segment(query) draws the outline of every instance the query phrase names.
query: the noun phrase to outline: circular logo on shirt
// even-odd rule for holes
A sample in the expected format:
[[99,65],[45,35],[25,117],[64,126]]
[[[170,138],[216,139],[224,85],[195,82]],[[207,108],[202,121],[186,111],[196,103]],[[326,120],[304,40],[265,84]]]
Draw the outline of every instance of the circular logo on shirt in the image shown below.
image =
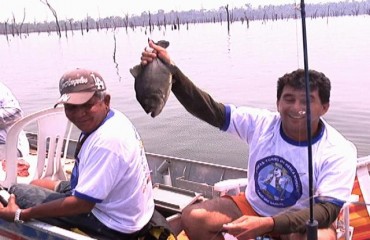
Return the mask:
[[255,187],[257,195],[267,204],[274,207],[280,208],[284,208],[289,207],[295,204],[302,195],[302,184],[296,169],[291,163],[282,158],[278,156],[270,156],[257,162],[255,172]]

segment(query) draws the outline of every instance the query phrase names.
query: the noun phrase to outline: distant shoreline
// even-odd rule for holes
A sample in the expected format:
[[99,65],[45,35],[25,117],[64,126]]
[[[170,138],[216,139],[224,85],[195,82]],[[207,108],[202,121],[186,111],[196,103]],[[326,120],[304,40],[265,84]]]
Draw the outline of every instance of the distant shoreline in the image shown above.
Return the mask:
[[[140,15],[113,16],[104,18],[94,19],[88,16],[84,20],[64,19],[59,19],[56,10],[53,14],[55,17],[55,21],[27,23],[23,22],[19,23],[14,19],[24,19],[26,16],[15,16],[11,19],[5,22],[0,22],[0,35],[6,35],[7,38],[11,36],[14,37],[25,35],[35,32],[46,32],[50,33],[55,32],[61,37],[63,34],[67,37],[67,31],[80,31],[82,34],[92,29],[102,29],[129,28],[134,29],[138,27],[143,27],[150,32],[157,28],[171,28],[171,30],[179,30],[183,27],[188,28],[190,24],[205,23],[219,23],[226,22],[229,24],[239,21],[248,25],[250,21],[258,20],[269,21],[275,21],[285,19],[296,19],[300,17],[299,5],[295,6],[291,4],[280,5],[276,6],[270,5],[258,8],[252,8],[250,4],[246,4],[246,7],[229,9],[228,6],[222,6],[217,10],[207,10],[173,11],[167,12],[160,10],[156,13],[144,12]],[[347,2],[316,4],[306,4],[306,18],[323,18],[345,16],[349,16],[370,15],[370,0],[359,2]],[[26,15],[26,9],[24,14]]]

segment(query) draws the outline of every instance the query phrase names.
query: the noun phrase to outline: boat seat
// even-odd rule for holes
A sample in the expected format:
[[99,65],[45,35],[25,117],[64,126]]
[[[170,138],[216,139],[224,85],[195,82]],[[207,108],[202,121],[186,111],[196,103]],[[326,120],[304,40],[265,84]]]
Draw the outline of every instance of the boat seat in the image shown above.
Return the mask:
[[370,205],[366,206],[364,203],[370,204],[370,189],[368,186],[370,183],[370,155],[364,157],[358,158],[357,165],[357,170],[356,177],[354,185],[352,192],[351,199],[343,205],[342,212],[339,217],[339,225],[343,225],[337,229],[337,238],[341,240],[343,239],[348,240],[354,239],[357,240],[362,240],[369,239],[370,233]]
[[[6,168],[5,179],[1,179],[0,184],[3,186],[8,188],[12,185],[18,182],[23,183],[28,183],[35,179],[40,179],[63,180],[67,179],[64,169],[64,164],[71,132],[73,126],[71,122],[66,118],[63,107],[58,107],[56,108],[50,108],[42,110],[24,117],[12,125],[9,130],[8,133],[5,149]],[[18,136],[23,129],[28,126],[36,127],[37,129],[37,154],[22,157],[30,164],[30,175],[27,177],[17,177],[17,149]]]

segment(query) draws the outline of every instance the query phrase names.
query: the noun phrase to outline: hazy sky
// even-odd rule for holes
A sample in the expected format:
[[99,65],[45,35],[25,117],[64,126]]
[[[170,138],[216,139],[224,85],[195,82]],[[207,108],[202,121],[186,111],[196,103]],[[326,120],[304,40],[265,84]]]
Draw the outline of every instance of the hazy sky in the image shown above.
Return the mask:
[[[99,17],[114,16],[123,16],[126,14],[140,14],[141,12],[148,11],[155,13],[160,9],[167,11],[174,10],[180,11],[194,9],[217,9],[221,6],[228,4],[230,8],[243,6],[248,3],[255,7],[260,5],[273,4],[275,5],[288,3],[299,4],[301,0],[212,0],[47,0],[56,11],[60,20],[72,18],[79,20],[84,18],[88,15],[95,19]],[[0,21],[3,22],[7,20],[11,22],[14,14],[17,23],[23,20],[24,8],[26,13],[26,22],[41,21],[54,21],[54,18],[48,7],[39,0],[0,0]],[[305,0],[305,3],[337,2],[340,0]]]

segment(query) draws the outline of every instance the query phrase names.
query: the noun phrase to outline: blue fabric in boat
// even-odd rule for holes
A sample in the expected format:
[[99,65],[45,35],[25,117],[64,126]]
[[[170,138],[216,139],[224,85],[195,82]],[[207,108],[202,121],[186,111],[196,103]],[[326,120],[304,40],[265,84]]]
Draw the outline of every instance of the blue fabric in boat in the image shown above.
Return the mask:
[[[48,218],[40,218],[38,220],[63,228],[70,230],[76,228],[80,231],[91,237],[104,240],[107,239],[123,239],[132,240],[137,239],[136,233],[131,234],[127,234],[110,229],[102,223],[91,213],[87,213],[68,217]],[[16,184],[9,189],[9,193],[16,195],[16,202],[19,207],[23,209],[27,208],[58,199],[70,196],[71,192],[69,182],[63,182],[56,190],[61,192],[53,191],[37,186],[26,184]]]
[[[92,213],[82,214],[67,217],[53,218],[43,218],[38,220],[57,226],[67,229],[76,228],[90,236],[99,239],[117,239],[136,240],[140,236],[145,236],[145,240],[168,239],[175,239],[175,238],[166,219],[156,210],[155,211],[149,223],[144,228],[137,232],[129,234],[127,234],[113,230],[107,227],[96,218]],[[69,181],[62,181],[57,188],[55,192],[38,186],[26,184],[16,184],[9,189],[9,192],[16,196],[16,202],[19,207],[23,209],[31,207],[58,199],[67,197],[71,195],[71,189]]]

